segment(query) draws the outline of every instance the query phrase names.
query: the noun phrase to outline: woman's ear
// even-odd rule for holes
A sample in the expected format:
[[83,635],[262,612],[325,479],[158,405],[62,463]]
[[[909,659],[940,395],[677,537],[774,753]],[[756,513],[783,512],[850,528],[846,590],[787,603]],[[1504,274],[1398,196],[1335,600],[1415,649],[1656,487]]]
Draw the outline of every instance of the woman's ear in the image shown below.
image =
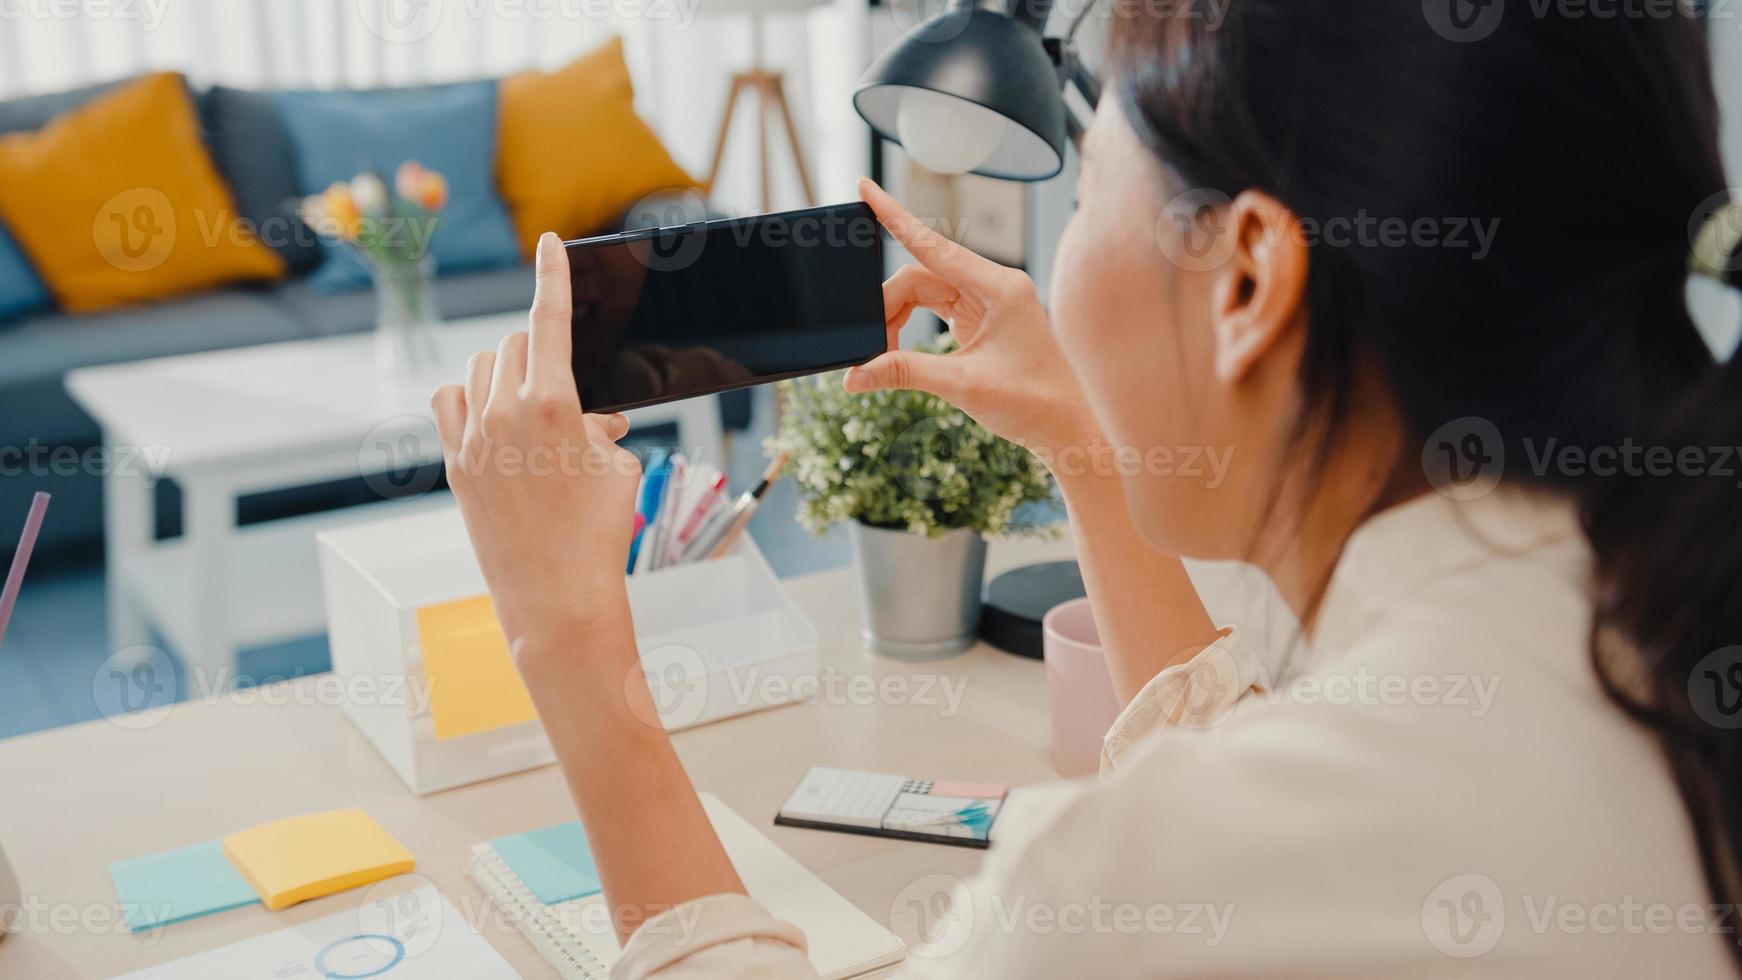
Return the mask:
[[1297,219],[1281,202],[1266,194],[1249,190],[1241,192],[1228,206],[1223,226],[1234,239],[1229,259],[1214,272],[1211,313],[1216,348],[1215,367],[1219,379],[1233,384],[1243,380],[1278,341],[1297,325],[1308,276],[1307,243]]

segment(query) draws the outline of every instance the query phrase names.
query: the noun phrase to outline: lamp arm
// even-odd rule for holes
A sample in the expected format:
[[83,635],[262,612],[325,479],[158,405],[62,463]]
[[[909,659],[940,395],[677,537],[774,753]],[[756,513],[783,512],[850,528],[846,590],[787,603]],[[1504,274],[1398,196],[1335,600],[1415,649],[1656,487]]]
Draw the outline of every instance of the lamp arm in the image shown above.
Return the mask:
[[1075,47],[1067,43],[1064,50],[1061,54],[1062,62],[1060,67],[1063,84],[1075,86],[1091,109],[1097,107],[1101,94],[1101,83],[1077,54]]
[[1009,0],[1010,7],[1008,13],[1012,19],[1032,29],[1038,34],[1044,34],[1044,30],[1054,4],[1054,0]]
[[1074,145],[1080,143],[1088,124],[1070,98],[1070,92],[1074,89],[1091,115],[1098,103],[1102,88],[1100,81],[1080,57],[1073,37],[1074,25],[1071,34],[1063,38],[1045,37],[1043,43],[1058,73],[1060,86],[1065,103],[1065,117],[1068,137]]

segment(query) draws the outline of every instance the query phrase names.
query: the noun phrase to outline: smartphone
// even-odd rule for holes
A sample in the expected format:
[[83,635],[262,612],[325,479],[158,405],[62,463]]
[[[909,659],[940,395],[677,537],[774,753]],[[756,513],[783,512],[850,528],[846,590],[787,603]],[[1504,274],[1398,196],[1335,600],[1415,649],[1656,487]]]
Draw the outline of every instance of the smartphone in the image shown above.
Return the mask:
[[571,272],[573,367],[582,405],[590,412],[613,412],[833,370],[865,362],[887,349],[882,300],[883,251],[881,230],[869,206],[858,202],[743,218],[710,220],[565,242]]

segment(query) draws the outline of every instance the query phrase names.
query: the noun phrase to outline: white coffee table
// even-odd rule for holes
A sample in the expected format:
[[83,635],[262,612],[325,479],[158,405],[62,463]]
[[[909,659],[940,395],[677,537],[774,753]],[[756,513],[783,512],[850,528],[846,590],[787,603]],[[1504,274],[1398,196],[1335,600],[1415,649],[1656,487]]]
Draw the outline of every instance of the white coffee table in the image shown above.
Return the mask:
[[[235,650],[312,635],[325,630],[313,534],[322,529],[381,517],[386,510],[448,505],[450,497],[440,493],[237,527],[237,498],[245,495],[362,476],[385,491],[397,487],[441,455],[427,399],[437,385],[461,379],[468,356],[525,325],[523,313],[455,321],[440,327],[441,366],[426,377],[389,384],[375,371],[370,334],[299,341],[74,370],[64,380],[70,395],[99,422],[111,457],[151,458],[160,466],[111,466],[105,476],[107,594],[111,653],[137,649],[146,657],[154,628],[180,655],[198,690],[218,690],[233,682]],[[632,411],[636,425],[675,422],[685,451],[721,461],[723,437],[717,398],[708,397]],[[182,537],[155,542],[153,495],[158,477],[174,478],[184,494]]]

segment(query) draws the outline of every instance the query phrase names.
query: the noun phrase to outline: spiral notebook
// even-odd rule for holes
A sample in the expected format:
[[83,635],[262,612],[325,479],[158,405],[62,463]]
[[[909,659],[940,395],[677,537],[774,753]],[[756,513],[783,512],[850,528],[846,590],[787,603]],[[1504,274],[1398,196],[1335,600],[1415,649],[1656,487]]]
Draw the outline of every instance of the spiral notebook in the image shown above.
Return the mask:
[[[796,925],[807,936],[812,967],[824,978],[862,977],[900,962],[906,954],[900,939],[838,894],[710,793],[699,797],[748,893],[776,917]],[[473,846],[469,874],[566,980],[606,980],[611,965],[621,953],[602,894],[551,904],[543,903],[489,842]]]

